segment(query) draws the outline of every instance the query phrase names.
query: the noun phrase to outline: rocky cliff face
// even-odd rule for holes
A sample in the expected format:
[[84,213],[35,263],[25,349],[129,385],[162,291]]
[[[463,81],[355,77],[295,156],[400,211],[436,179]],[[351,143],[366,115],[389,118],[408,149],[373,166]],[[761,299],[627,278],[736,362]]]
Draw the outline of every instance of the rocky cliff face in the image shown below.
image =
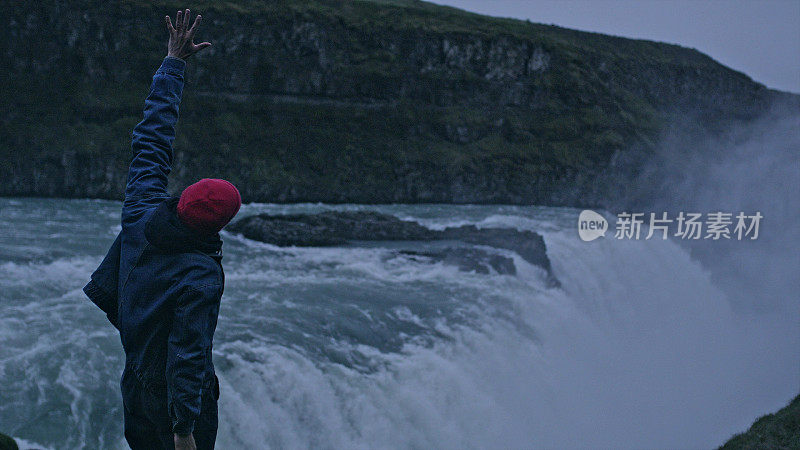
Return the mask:
[[[517,21],[484,17],[422,2],[243,1],[222,3],[202,2],[194,9],[205,16],[200,38],[214,42],[214,47],[190,62],[176,145],[175,189],[201,176],[226,177],[239,186],[246,201],[402,202],[488,202],[584,205],[600,203],[614,188],[601,176],[621,153],[646,153],[671,115],[697,114],[705,128],[713,129],[732,120],[748,120],[762,113],[776,97],[796,98],[771,91],[693,50],[671,45],[618,38]],[[178,8],[173,2],[128,1],[99,4],[86,1],[3,4],[0,37],[4,80],[0,105],[0,176],[9,181],[0,186],[0,194],[120,198],[129,154],[129,132],[138,120],[149,80],[165,51],[162,17]]]
[[800,394],[785,407],[773,414],[768,414],[757,419],[747,431],[734,436],[718,449],[723,450],[756,449],[784,449],[800,448]]

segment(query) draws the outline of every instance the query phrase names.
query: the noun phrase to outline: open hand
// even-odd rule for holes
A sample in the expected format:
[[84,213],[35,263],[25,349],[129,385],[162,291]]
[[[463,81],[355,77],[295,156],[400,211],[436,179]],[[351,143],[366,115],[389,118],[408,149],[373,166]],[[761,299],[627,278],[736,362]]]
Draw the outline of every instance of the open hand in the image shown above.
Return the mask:
[[168,51],[169,56],[185,59],[203,49],[211,46],[211,42],[203,42],[199,44],[194,44],[193,38],[202,19],[202,15],[197,15],[191,27],[189,27],[190,17],[190,9],[183,11],[177,11],[174,28],[169,16],[165,16],[166,26],[169,32]]

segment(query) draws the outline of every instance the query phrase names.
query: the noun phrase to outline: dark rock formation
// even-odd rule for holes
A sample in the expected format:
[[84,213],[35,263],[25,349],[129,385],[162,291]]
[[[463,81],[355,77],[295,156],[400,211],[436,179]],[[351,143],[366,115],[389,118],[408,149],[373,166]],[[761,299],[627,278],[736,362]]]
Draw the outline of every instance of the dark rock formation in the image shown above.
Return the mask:
[[437,232],[429,229],[415,222],[403,221],[393,216],[370,211],[350,212],[329,211],[317,214],[269,215],[265,214],[246,217],[226,227],[229,232],[240,233],[248,238],[281,246],[326,246],[339,245],[356,240],[368,241],[379,240],[434,240]]
[[516,268],[512,259],[501,255],[490,253],[484,250],[473,248],[461,248],[457,247],[434,251],[419,251],[403,250],[398,253],[412,258],[418,261],[422,260],[433,263],[440,262],[445,264],[457,266],[459,270],[484,274],[489,274],[492,270],[499,274],[516,275]]
[[[263,214],[246,217],[226,227],[229,232],[241,234],[247,238],[282,246],[335,246],[361,241],[456,241],[468,244],[504,249],[514,251],[527,261],[544,269],[552,285],[557,286],[558,282],[553,275],[543,238],[535,232],[504,228],[478,228],[472,225],[435,230],[423,226],[416,222],[402,220],[397,217],[372,211],[330,211],[316,214],[274,215]],[[480,273],[488,273],[488,267],[499,273],[511,274],[517,272],[510,259],[473,248],[454,248],[441,250],[407,251],[406,254],[429,257],[433,260],[454,264],[465,270],[474,270]]]
[[8,436],[0,432],[0,450],[20,450],[15,440],[9,436]]
[[735,435],[719,448],[722,450],[758,450],[781,449],[800,449],[800,395],[798,395],[785,407],[775,413],[765,415],[756,420],[746,432]]

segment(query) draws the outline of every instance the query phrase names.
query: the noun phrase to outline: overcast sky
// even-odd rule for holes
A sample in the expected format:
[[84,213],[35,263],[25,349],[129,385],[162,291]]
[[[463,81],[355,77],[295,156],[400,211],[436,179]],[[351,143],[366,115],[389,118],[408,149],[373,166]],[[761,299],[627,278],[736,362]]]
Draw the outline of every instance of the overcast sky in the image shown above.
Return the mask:
[[745,73],[755,80],[773,88],[800,93],[800,0],[538,0],[431,0],[436,2],[488,15],[526,19],[536,22],[621,36],[662,41],[695,48],[709,55],[721,63]]

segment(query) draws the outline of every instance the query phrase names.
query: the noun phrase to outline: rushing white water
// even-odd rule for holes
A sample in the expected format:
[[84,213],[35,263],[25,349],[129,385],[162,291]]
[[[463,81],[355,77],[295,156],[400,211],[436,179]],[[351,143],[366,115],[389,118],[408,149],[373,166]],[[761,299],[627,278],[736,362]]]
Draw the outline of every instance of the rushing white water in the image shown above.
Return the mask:
[[[541,271],[507,250],[517,266],[517,275],[479,274],[401,256],[390,246],[321,248],[279,248],[224,234],[227,283],[213,354],[221,382],[219,448],[564,448],[577,447],[686,448],[713,447],[747,426],[757,415],[776,409],[797,393],[799,347],[796,315],[733,311],[725,294],[686,250],[672,241],[579,241],[576,231],[577,210],[561,208],[432,205],[367,207],[350,205],[336,208],[378,209],[434,227],[468,223],[536,230],[543,234],[560,288],[547,288]],[[80,200],[0,199],[0,420],[0,431],[52,448],[123,448],[118,380],[123,358],[117,335],[80,289],[116,233],[119,203]],[[317,211],[331,207],[322,205],[246,205],[242,214]]]

